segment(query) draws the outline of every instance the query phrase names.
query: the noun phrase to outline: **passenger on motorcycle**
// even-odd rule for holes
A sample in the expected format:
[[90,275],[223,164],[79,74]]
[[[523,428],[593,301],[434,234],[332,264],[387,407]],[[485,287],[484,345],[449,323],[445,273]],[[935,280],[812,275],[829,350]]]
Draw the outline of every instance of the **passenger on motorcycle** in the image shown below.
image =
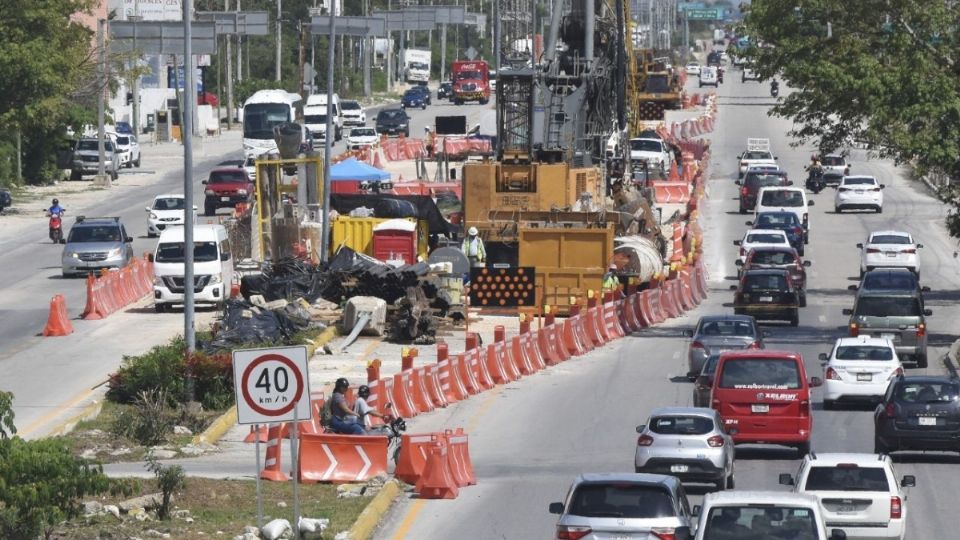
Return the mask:
[[369,416],[371,416],[379,418],[387,423],[393,418],[389,415],[382,414],[372,407],[366,401],[370,394],[370,388],[366,385],[362,385],[358,388],[357,397],[353,410],[353,414],[358,418],[358,423],[364,427],[368,432],[371,427]]
[[353,435],[364,435],[365,431],[362,425],[357,422],[357,417],[347,404],[345,393],[349,387],[349,381],[345,378],[339,378],[335,383],[334,391],[330,400],[330,409],[329,428],[335,433]]

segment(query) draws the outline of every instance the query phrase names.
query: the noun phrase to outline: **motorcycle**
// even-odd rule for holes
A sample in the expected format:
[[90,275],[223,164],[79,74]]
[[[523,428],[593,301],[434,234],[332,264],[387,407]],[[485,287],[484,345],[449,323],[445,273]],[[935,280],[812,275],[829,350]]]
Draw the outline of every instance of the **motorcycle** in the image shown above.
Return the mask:
[[[368,434],[373,435],[386,436],[388,439],[388,456],[392,457],[395,463],[398,461],[401,449],[402,433],[407,429],[405,420],[401,417],[397,416],[384,425],[372,427],[368,430]],[[389,411],[392,407],[392,403],[387,403],[385,408]]]
[[810,170],[806,182],[806,188],[810,190],[815,194],[817,194],[825,188],[825,183],[822,171],[814,170]]
[[51,214],[49,211],[45,210],[49,218],[48,229],[49,227],[49,239],[55,244],[65,244],[66,242],[63,236],[62,225],[62,218],[63,212],[56,214]]
[[778,83],[774,82],[771,85],[770,89],[770,93],[772,97],[778,97],[779,91],[779,87]]

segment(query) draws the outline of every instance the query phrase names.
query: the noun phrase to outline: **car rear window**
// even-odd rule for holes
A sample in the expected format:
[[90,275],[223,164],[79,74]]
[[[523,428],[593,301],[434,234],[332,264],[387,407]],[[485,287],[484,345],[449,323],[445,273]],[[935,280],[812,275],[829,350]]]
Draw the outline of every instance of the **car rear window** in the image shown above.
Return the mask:
[[747,233],[747,243],[783,244],[787,243],[783,234],[765,233]]
[[864,177],[849,177],[844,180],[844,185],[873,185],[877,182],[872,178]]
[[906,272],[891,274],[879,272],[868,272],[864,278],[863,289],[883,289],[912,290],[917,288],[916,279],[912,273]]
[[719,383],[719,387],[736,389],[755,388],[786,389],[801,389],[801,380],[796,361],[792,359],[762,358],[740,358],[727,360],[723,365]]
[[906,382],[902,384],[897,388],[895,396],[897,401],[905,403],[921,404],[944,403],[957,400],[960,393],[960,384],[953,382],[943,381],[945,382]]
[[783,184],[783,179],[780,175],[764,174],[748,174],[746,181],[746,186],[749,188],[754,188],[758,189],[762,187],[775,186],[779,186]]
[[361,110],[362,108],[358,102],[352,101],[344,101],[340,103],[343,110]]
[[793,252],[785,251],[754,250],[750,261],[755,264],[781,265],[794,264],[796,261],[796,257]]
[[870,296],[860,298],[856,305],[854,316],[873,317],[920,317],[922,313],[919,303],[916,298],[904,297],[879,297]]
[[378,115],[378,119],[383,120],[390,120],[397,119],[402,117],[403,112],[399,110],[382,110]]
[[772,160],[772,156],[770,152],[762,151],[749,151],[745,152],[742,159],[747,160]]
[[153,209],[158,210],[185,210],[185,200],[182,198],[172,197],[170,198],[156,198],[154,204]]
[[631,150],[641,152],[641,151],[652,152],[661,152],[663,148],[661,141],[651,140],[631,140],[630,143]]
[[241,171],[214,171],[210,173],[208,184],[227,183],[247,183],[247,178],[245,172]]
[[778,539],[801,540],[817,540],[821,538],[812,508],[766,505],[745,505],[712,507],[707,518],[703,540],[765,540]]
[[714,423],[712,419],[706,417],[696,416],[661,416],[650,419],[649,429],[655,433],[666,435],[702,435],[708,433],[714,429]]
[[791,225],[798,225],[799,221],[796,215],[792,213],[782,212],[784,213],[761,213],[756,222],[756,226],[759,228],[774,228]]
[[874,491],[889,492],[889,486],[885,469],[878,467],[837,466],[813,467],[809,470],[805,485],[805,490],[810,491]]
[[893,360],[894,357],[893,352],[889,347],[865,345],[856,345],[852,346],[839,346],[835,355],[837,359],[844,360],[859,360],[882,361]]
[[753,325],[747,321],[737,320],[720,320],[716,321],[705,321],[700,328],[700,333],[707,336],[726,336],[749,337],[755,336],[755,331]]
[[663,488],[626,482],[614,483],[588,483],[579,485],[574,492],[567,514],[585,517],[644,518],[653,518],[672,517],[676,515],[670,494]]
[[871,244],[911,244],[909,236],[899,235],[876,234],[878,235],[873,235],[870,241]]
[[826,166],[841,166],[845,165],[845,159],[841,157],[833,156],[826,156],[822,158],[821,163]]
[[767,190],[762,194],[761,204],[764,206],[799,207],[804,206],[804,198],[801,192],[790,190]]
[[68,239],[68,243],[86,243],[109,242],[120,242],[120,229],[116,226],[86,226],[76,227],[76,226],[71,229]]
[[[185,251],[184,248],[184,243],[161,243],[158,246],[155,258],[156,262],[169,263],[184,262]],[[217,246],[215,242],[194,242],[194,262],[209,262],[217,260]]]
[[784,275],[774,274],[768,274],[752,275],[748,274],[745,278],[743,288],[744,292],[769,291],[778,291],[786,288],[785,279]]

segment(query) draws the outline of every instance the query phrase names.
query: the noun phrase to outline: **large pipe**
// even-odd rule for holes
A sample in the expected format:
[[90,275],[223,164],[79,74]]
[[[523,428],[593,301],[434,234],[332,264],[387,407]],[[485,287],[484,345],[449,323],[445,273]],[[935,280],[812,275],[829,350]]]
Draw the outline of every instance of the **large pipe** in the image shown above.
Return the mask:
[[564,0],[554,0],[553,4],[553,8],[548,41],[544,55],[545,63],[548,63],[554,60],[556,56],[556,49],[559,37],[559,32],[563,14]]
[[584,55],[588,68],[592,66],[594,57],[594,44],[595,22],[596,13],[595,4],[595,0],[585,0],[585,46]]

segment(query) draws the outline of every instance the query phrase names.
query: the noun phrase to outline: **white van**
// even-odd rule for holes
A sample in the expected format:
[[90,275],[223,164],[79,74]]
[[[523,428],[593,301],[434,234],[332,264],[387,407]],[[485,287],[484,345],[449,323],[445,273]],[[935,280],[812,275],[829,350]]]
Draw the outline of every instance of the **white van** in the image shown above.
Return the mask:
[[758,193],[755,208],[755,217],[763,212],[793,212],[804,227],[804,243],[809,243],[809,216],[808,207],[814,205],[814,201],[807,199],[805,189],[797,187],[787,187],[774,186],[761,188]]
[[708,86],[713,86],[718,88],[719,82],[719,77],[718,68],[715,66],[703,66],[699,72],[699,87]]
[[[200,304],[213,304],[220,307],[229,295],[230,287],[233,277],[233,261],[226,230],[221,224],[202,224],[194,226],[194,263],[195,303]],[[185,265],[184,260],[184,227],[171,227],[161,233],[154,256],[154,269],[155,275],[154,286],[155,308],[156,312],[165,312],[171,305],[183,303]]]
[[[304,122],[316,138],[325,137],[327,106],[327,97],[326,93],[321,93],[308,96],[303,112],[304,116]],[[342,111],[340,107],[340,100],[338,94],[332,94],[332,110],[333,114],[332,123],[334,130],[334,141],[338,141],[342,139],[343,122]]]

